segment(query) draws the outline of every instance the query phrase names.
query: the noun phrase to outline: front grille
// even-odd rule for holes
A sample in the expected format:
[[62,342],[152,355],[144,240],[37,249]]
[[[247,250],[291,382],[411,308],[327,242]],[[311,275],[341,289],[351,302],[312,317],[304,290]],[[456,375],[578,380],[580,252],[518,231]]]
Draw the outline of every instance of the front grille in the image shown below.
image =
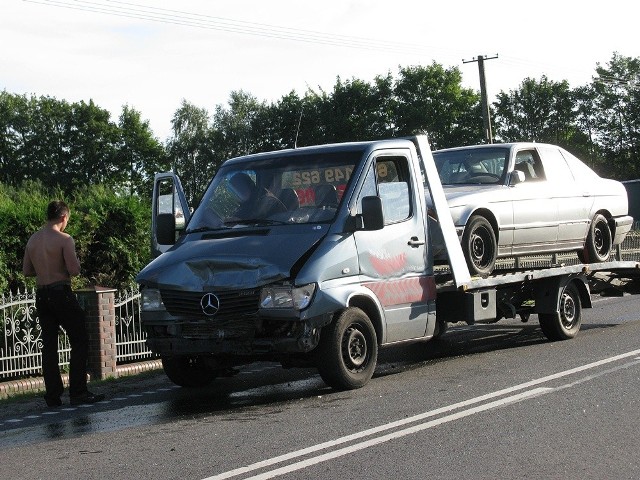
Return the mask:
[[187,322],[182,324],[181,336],[185,338],[198,339],[215,339],[220,340],[224,339],[253,338],[255,329],[253,320],[246,319],[242,321],[227,322],[211,321],[195,323]]
[[214,320],[217,322],[222,322],[232,320],[246,320],[246,317],[256,317],[259,305],[259,289],[250,289],[246,290],[226,291],[214,291],[220,302],[220,307],[215,316],[208,316],[203,313],[201,306],[201,299],[207,292],[192,292],[169,290],[161,290],[161,297],[167,311],[174,316],[186,317],[194,319],[201,319]]

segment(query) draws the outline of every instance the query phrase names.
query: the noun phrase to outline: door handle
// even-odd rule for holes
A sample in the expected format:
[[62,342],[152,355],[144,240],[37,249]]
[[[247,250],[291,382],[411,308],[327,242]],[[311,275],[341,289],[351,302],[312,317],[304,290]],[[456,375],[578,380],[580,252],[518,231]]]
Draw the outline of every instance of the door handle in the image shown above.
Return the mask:
[[425,244],[425,241],[422,241],[417,238],[419,237],[414,236],[408,241],[408,245],[412,247],[417,247]]

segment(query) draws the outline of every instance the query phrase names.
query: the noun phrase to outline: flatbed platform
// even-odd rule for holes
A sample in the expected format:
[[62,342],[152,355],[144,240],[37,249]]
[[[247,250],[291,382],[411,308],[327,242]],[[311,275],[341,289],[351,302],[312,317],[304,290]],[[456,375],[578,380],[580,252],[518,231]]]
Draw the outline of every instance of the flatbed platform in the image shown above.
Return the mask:
[[470,291],[489,288],[497,288],[525,282],[561,276],[583,274],[590,280],[594,279],[601,283],[607,279],[617,279],[617,284],[640,279],[640,262],[632,261],[611,261],[593,264],[559,265],[547,267],[527,269],[514,269],[495,272],[487,277],[471,277],[470,281],[456,288],[451,273],[436,274],[436,288],[437,292],[456,291]]

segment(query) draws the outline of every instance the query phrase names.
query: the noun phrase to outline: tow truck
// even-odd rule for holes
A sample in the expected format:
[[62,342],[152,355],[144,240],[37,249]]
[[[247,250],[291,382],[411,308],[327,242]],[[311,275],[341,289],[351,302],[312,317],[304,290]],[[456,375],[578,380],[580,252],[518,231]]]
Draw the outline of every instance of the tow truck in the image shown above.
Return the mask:
[[[380,347],[403,342],[432,340],[442,335],[450,323],[464,322],[471,324],[537,315],[544,335],[551,341],[573,339],[580,329],[583,309],[591,307],[591,288],[607,291],[632,289],[640,272],[637,262],[615,260],[597,264],[559,265],[541,268],[498,271],[484,277],[471,276],[449,211],[426,135],[408,138],[314,146],[244,156],[226,161],[214,175],[197,208],[191,213],[177,175],[171,172],[156,174],[153,193],[152,244],[155,259],[137,275],[142,297],[142,322],[150,349],[161,357],[165,373],[174,383],[187,387],[203,386],[245,364],[264,360],[279,362],[285,367],[315,365],[323,381],[337,390],[363,387],[373,376]],[[440,228],[449,262],[444,270],[435,265],[431,242],[433,228]]]

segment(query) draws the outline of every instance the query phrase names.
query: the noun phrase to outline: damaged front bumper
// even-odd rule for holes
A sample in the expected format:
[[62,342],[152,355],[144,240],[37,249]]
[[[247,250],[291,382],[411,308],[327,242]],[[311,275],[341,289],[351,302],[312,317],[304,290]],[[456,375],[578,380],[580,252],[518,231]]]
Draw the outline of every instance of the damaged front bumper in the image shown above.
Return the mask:
[[254,315],[221,322],[173,317],[166,312],[142,312],[142,324],[147,334],[147,345],[155,353],[161,355],[200,355],[204,354],[225,355],[268,356],[272,354],[307,353],[318,345],[321,327],[329,323],[331,319],[330,315],[302,320],[296,319],[265,317]]

